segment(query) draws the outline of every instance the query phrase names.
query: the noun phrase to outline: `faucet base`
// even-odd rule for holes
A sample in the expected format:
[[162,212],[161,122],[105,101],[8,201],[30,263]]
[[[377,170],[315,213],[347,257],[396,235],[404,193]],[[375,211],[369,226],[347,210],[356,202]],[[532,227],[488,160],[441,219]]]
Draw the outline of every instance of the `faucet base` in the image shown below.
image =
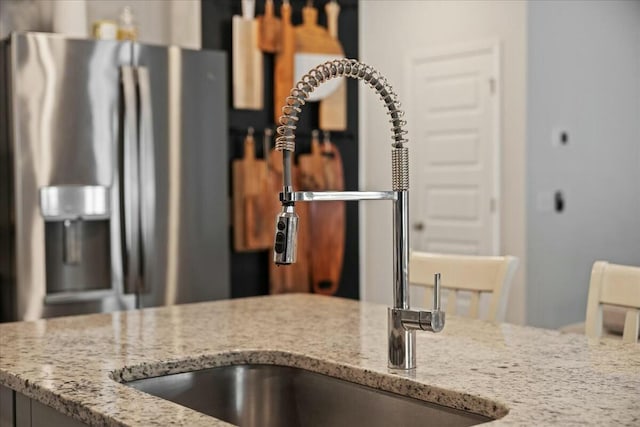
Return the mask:
[[416,365],[416,335],[415,330],[408,330],[403,326],[402,319],[402,309],[388,308],[388,366],[390,369],[403,370],[408,370],[415,369]]

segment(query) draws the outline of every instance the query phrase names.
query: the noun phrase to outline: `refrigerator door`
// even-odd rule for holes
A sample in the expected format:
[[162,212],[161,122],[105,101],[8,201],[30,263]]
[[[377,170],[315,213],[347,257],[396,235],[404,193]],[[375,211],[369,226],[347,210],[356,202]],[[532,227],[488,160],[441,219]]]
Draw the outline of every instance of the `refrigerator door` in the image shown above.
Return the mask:
[[[121,258],[119,239],[117,180],[117,142],[120,137],[120,67],[131,63],[132,44],[112,41],[75,40],[42,33],[12,34],[7,46],[8,118],[1,119],[10,126],[7,161],[8,167],[13,171],[10,200],[15,237],[11,246],[12,286],[14,295],[12,313],[0,313],[4,319],[27,320],[58,315],[111,310],[129,307],[134,299],[122,297]],[[51,206],[59,208],[62,216],[48,215]],[[101,216],[92,215],[94,205],[100,207]]]
[[141,239],[142,237],[140,305],[144,307],[230,298],[228,224],[227,169],[226,56],[222,52],[185,50],[175,47],[160,47],[135,44],[134,57],[137,74],[139,97],[139,150]]

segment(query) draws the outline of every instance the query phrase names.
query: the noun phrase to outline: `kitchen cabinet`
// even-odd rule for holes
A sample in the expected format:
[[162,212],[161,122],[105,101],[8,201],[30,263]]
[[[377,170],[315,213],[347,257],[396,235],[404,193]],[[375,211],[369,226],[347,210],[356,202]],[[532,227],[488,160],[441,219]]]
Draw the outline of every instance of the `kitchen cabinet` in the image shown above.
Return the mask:
[[85,426],[85,424],[59,412],[54,409],[9,388],[0,385],[0,427],[78,427]]

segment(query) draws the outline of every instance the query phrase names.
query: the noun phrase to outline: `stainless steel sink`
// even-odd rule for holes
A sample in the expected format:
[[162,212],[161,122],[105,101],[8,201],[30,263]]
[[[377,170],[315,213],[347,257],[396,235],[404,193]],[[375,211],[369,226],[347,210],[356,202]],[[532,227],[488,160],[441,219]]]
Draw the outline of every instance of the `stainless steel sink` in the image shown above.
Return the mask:
[[160,397],[239,426],[283,427],[294,426],[409,426],[469,426],[492,420],[486,417],[416,400],[297,368],[271,365],[235,365],[138,380],[125,384],[155,396]]

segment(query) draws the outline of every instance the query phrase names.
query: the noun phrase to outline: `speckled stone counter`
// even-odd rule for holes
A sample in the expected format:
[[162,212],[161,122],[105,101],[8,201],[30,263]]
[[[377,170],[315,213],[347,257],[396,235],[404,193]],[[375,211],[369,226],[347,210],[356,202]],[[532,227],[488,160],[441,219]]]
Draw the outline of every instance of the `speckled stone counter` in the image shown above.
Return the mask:
[[640,345],[620,343],[612,340],[590,341],[583,336],[504,324],[498,325],[450,316],[442,334],[418,333],[417,344],[418,369],[409,375],[392,374],[386,367],[386,307],[336,298],[307,295],[288,295],[273,297],[262,297],[106,314],[61,318],[44,321],[0,324],[0,383],[86,423],[102,425],[160,426],[171,425],[228,425],[223,422],[165,400],[151,396],[119,383],[140,378],[245,362],[295,366],[360,383],[500,419],[491,423],[497,425],[640,425]]

